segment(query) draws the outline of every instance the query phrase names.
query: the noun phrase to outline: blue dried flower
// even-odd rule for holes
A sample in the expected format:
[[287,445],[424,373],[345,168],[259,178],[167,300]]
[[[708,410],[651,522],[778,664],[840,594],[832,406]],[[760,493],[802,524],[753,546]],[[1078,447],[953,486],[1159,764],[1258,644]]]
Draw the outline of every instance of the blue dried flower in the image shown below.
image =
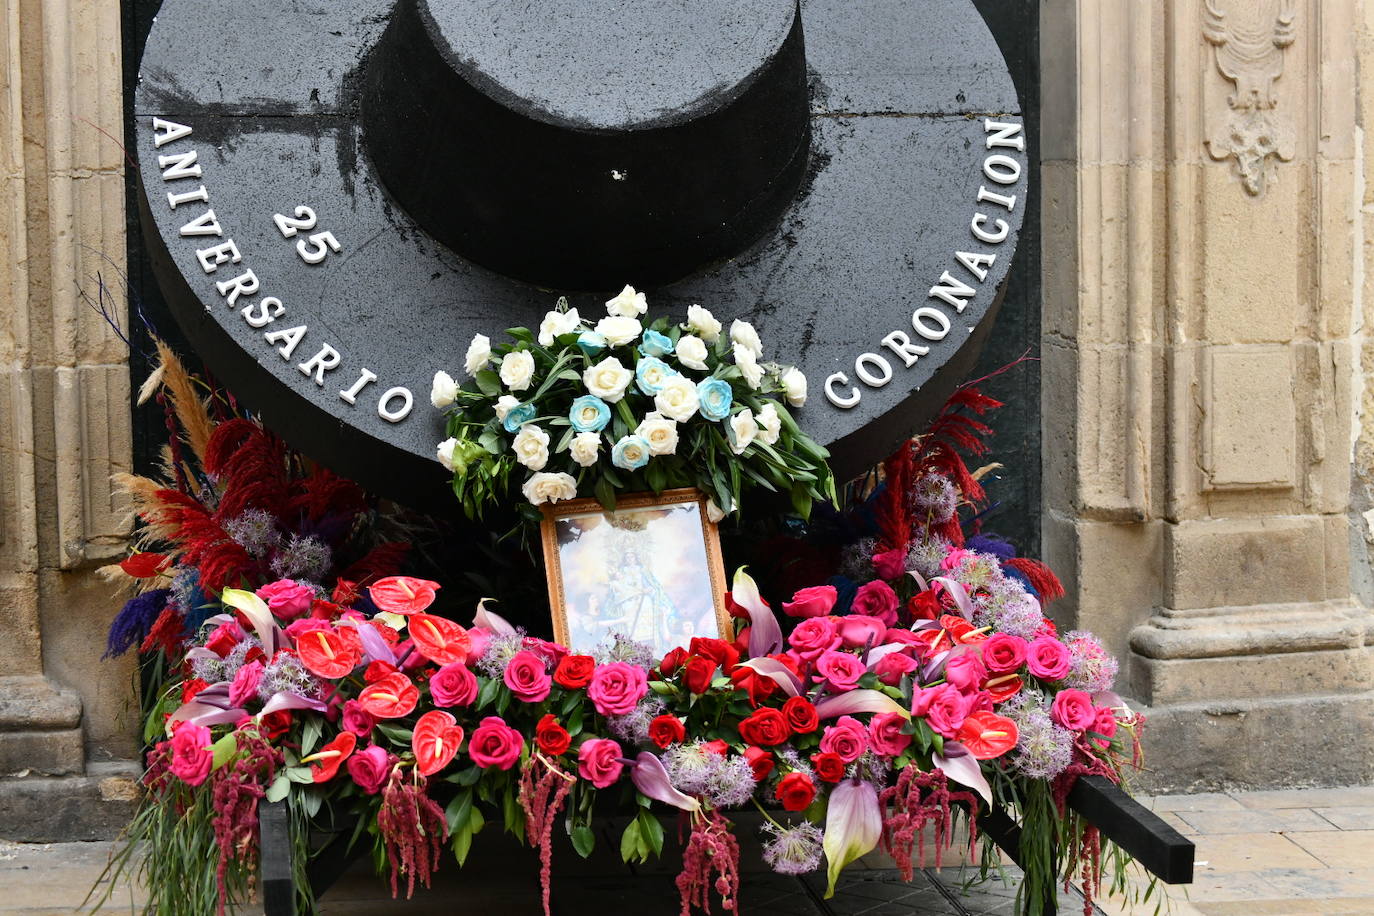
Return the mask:
[[172,590],[164,588],[147,591],[129,600],[113,620],[109,630],[105,658],[116,657],[141,644],[168,602]]

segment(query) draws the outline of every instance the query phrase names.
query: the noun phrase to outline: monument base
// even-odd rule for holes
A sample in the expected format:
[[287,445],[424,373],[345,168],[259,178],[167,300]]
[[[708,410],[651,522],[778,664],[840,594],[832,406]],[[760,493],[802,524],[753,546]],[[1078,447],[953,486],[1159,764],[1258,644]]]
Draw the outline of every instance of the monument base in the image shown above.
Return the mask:
[[108,840],[116,837],[133,815],[138,796],[138,780],[143,770],[134,760],[85,764],[85,775],[58,777],[33,776],[0,780],[0,839],[18,842],[45,843]]

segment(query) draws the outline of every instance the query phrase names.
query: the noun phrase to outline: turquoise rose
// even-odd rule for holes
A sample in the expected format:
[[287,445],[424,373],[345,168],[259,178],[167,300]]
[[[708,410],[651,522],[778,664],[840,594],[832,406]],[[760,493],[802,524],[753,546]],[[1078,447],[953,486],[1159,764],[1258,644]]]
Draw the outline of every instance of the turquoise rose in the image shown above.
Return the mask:
[[573,401],[569,414],[569,420],[574,430],[579,433],[588,432],[599,432],[606,426],[610,418],[610,409],[608,404],[600,398],[593,395],[583,395]]
[[503,423],[504,428],[509,434],[517,431],[525,424],[531,421],[536,416],[536,406],[532,403],[524,403],[511,408],[507,413]]
[[674,348],[673,342],[668,336],[653,330],[645,330],[642,336],[642,342],[638,348],[642,355],[648,357],[660,357],[672,353]]
[[612,463],[617,467],[630,471],[638,470],[647,464],[651,454],[650,445],[646,439],[637,435],[627,435],[619,440],[612,449]]
[[697,388],[699,403],[699,410],[702,416],[711,421],[720,421],[728,417],[733,403],[733,391],[729,383],[721,379],[710,378],[698,383]]
[[666,379],[678,373],[661,360],[652,356],[640,359],[635,370],[637,387],[646,395],[655,395],[660,392]]
[[596,355],[606,348],[607,341],[604,335],[593,331],[584,331],[577,337],[577,346],[586,356],[591,357]]

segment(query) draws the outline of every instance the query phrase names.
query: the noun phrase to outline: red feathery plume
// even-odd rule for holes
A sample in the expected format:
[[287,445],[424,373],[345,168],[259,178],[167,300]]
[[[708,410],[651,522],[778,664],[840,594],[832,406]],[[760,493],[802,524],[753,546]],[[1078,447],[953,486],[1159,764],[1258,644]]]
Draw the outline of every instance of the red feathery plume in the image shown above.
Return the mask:
[[877,502],[875,509],[876,520],[885,549],[905,551],[910,539],[913,521],[909,493],[915,481],[914,474],[915,465],[912,443],[907,442],[884,462],[885,487]]
[[403,542],[384,542],[374,547],[366,554],[341,572],[337,578],[354,584],[359,588],[378,579],[398,573],[410,549],[410,544]]
[[233,419],[219,425],[209,441],[204,462],[205,470],[216,478],[223,494],[215,516],[223,520],[233,519],[249,508],[263,509],[278,518],[286,518],[291,488],[284,443],[278,438],[252,422],[244,419]]
[[1045,563],[1029,558],[1017,557],[1002,561],[1003,565],[1011,567],[1024,575],[1039,596],[1042,604],[1047,604],[1065,595],[1065,589],[1057,576]]

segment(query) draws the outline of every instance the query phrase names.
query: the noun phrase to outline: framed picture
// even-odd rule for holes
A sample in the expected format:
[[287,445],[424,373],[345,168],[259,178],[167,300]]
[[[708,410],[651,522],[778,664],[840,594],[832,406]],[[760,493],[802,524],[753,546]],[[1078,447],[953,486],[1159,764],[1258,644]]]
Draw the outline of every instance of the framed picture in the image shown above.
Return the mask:
[[577,652],[585,654],[618,633],[652,646],[659,657],[678,646],[686,646],[693,636],[728,637],[732,630],[724,604],[725,580],[717,528],[707,517],[707,497],[694,488],[618,497],[615,512],[607,512],[596,499],[572,500],[544,506],[542,534],[555,639]]

